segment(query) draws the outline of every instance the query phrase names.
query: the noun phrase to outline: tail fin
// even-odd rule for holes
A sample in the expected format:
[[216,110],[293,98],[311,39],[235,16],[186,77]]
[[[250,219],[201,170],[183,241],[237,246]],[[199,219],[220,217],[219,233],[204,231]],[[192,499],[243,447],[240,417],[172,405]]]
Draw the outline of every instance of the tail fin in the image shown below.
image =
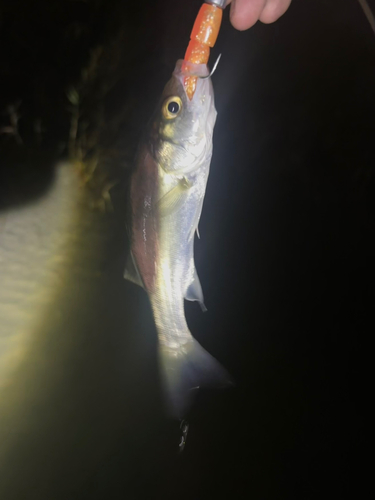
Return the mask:
[[226,370],[194,339],[177,348],[170,348],[160,344],[159,351],[159,358],[168,409],[172,416],[176,418],[183,418],[191,405],[194,394],[199,387],[214,388],[223,388],[233,385],[232,379]]

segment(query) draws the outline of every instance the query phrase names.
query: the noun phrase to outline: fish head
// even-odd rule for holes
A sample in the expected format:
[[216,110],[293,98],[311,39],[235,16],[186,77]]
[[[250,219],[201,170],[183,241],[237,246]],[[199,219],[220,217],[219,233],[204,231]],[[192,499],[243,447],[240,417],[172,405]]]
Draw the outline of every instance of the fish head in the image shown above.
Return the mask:
[[[215,109],[213,89],[211,79],[208,75],[207,65],[198,65],[179,60],[171,78],[165,87],[153,119],[152,127],[153,133],[154,156],[161,167],[168,172],[177,171],[187,173],[197,168],[205,159],[212,154],[212,136],[217,114]],[[192,99],[187,96],[184,83],[187,78],[196,78],[196,89]]]

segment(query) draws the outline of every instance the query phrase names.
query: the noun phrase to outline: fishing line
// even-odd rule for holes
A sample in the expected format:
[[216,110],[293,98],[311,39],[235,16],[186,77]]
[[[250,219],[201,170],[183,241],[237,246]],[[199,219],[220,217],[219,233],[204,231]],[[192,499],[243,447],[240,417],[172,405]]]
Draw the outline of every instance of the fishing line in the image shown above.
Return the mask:
[[375,35],[375,17],[367,1],[368,0],[358,0],[358,1],[361,6],[372,29]]

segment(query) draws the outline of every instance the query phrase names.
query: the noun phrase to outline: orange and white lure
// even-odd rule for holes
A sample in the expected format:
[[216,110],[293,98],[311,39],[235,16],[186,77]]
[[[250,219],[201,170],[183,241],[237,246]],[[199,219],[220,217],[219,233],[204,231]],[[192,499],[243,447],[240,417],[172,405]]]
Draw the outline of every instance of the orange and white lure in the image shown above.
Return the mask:
[[[190,42],[185,54],[184,60],[193,64],[207,64],[210,56],[210,48],[214,47],[220,30],[222,19],[222,10],[225,6],[226,0],[210,0],[203,4],[196,18],[190,38]],[[184,83],[187,95],[191,100],[196,88],[197,77],[186,77]]]

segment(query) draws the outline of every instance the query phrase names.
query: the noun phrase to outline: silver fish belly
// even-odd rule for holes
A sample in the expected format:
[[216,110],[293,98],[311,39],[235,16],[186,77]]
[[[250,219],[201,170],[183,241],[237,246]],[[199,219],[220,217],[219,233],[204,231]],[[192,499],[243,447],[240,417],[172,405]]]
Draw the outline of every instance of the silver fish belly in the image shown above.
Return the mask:
[[212,152],[212,137],[216,116],[211,79],[198,79],[195,95],[191,101],[187,98],[184,88],[184,78],[190,74],[204,76],[208,73],[206,66],[188,65],[179,60],[172,78],[165,88],[160,102],[151,122],[149,133],[140,150],[131,186],[132,236],[131,253],[125,274],[127,278],[144,287],[150,298],[159,341],[160,364],[169,410],[174,416],[182,417],[189,406],[193,389],[202,385],[214,386],[227,385],[229,376],[216,360],[205,351],[192,337],[185,318],[184,299],[198,301],[205,310],[203,295],[194,262],[194,239],[201,213],[208,178]]

